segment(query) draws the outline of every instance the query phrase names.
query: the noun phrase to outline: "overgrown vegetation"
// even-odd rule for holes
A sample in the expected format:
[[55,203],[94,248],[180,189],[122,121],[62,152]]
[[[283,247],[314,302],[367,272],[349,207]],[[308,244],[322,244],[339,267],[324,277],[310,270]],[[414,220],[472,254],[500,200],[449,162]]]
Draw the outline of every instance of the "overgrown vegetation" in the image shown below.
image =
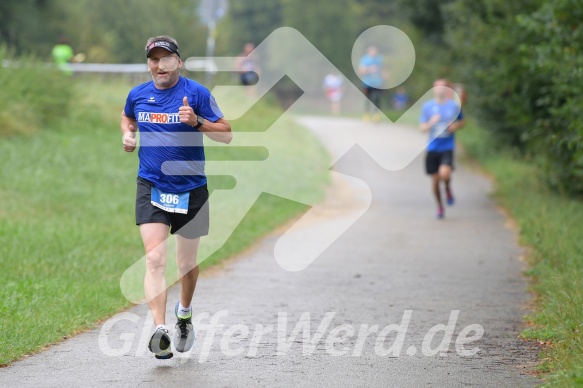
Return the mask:
[[8,48],[4,45],[0,45],[0,63],[4,63],[5,67],[0,67],[0,107],[0,136],[19,134],[25,133],[29,134],[40,128],[45,128],[56,124],[62,119],[68,115],[73,94],[72,88],[65,75],[53,68],[47,68],[45,64],[40,62],[32,55],[14,57]]
[[527,318],[530,328],[522,332],[525,338],[544,342],[539,370],[550,375],[543,375],[549,386],[580,386],[583,382],[583,290],[581,275],[583,267],[583,203],[550,190],[542,177],[539,166],[507,149],[502,151],[494,147],[495,142],[491,134],[471,122],[464,130],[463,136],[459,137],[469,154],[477,158],[496,181],[495,196],[498,202],[508,210],[519,226],[521,242],[530,248],[528,257],[530,268],[526,274],[532,278],[532,289],[536,295],[536,311]]
[[510,2],[503,0],[482,1],[456,0],[447,9],[448,42],[458,57],[458,71],[470,90],[473,111],[477,114],[482,125],[494,134],[497,144],[510,145],[527,157],[533,157],[549,186],[561,192],[577,195],[583,194],[583,114],[580,101],[583,86],[580,81],[583,74],[583,0],[523,0]]

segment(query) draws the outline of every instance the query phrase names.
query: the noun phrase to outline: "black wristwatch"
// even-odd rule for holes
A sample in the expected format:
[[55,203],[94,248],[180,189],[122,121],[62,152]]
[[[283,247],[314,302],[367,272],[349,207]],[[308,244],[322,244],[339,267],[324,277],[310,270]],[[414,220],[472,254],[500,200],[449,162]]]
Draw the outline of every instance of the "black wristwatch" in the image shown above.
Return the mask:
[[197,124],[193,127],[197,129],[201,127],[204,123],[204,118],[202,116],[198,115],[197,116]]

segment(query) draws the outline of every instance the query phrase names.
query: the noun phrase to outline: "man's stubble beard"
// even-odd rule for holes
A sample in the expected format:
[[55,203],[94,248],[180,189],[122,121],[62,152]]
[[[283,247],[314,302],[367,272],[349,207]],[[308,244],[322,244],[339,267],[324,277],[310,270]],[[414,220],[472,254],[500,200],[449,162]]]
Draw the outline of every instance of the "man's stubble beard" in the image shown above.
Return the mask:
[[159,81],[158,78],[159,77],[156,73],[156,75],[152,75],[153,79],[154,82],[156,86],[163,89],[168,88],[172,86],[176,83],[179,78],[179,74],[177,71],[176,73],[169,76],[167,81]]

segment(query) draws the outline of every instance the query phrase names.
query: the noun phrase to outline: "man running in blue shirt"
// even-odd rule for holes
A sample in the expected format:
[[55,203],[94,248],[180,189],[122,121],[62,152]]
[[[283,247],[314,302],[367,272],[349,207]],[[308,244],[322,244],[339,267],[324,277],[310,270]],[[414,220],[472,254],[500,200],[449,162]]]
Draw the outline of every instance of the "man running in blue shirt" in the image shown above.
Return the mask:
[[451,176],[454,165],[455,132],[464,126],[463,116],[459,107],[454,100],[450,98],[451,92],[449,81],[442,79],[438,79],[433,83],[434,98],[423,105],[420,118],[420,129],[425,132],[429,132],[429,139],[426,157],[426,173],[432,176],[432,182],[433,192],[438,205],[437,218],[441,219],[445,216],[441,193],[440,182],[444,182],[446,196],[448,205],[454,205],[454,198],[451,188]]
[[133,152],[136,147],[135,131],[140,130],[139,166],[137,181],[136,212],[136,223],[139,227],[146,253],[146,273],[144,281],[145,295],[157,329],[149,342],[149,349],[160,359],[172,358],[171,343],[168,330],[165,326],[166,296],[165,272],[166,264],[166,242],[169,232],[176,235],[176,256],[181,286],[181,296],[175,308],[177,319],[173,341],[177,351],[186,352],[193,346],[195,336],[191,321],[192,313],[191,304],[198,276],[197,254],[200,237],[208,234],[209,222],[207,179],[204,170],[203,134],[215,141],[227,144],[232,140],[231,126],[224,118],[209,90],[195,81],[180,76],[179,69],[184,65],[181,60],[177,41],[169,36],[158,36],[148,39],[146,46],[147,66],[153,80],[133,88],[129,93],[121,118],[122,139],[124,151]]
[[383,58],[379,53],[377,46],[371,46],[367,48],[366,53],[360,60],[359,67],[358,69],[363,83],[363,92],[367,98],[365,102],[365,112],[363,118],[366,121],[370,120],[371,114],[374,121],[380,121],[380,115],[377,110],[380,109],[382,89],[384,83]]

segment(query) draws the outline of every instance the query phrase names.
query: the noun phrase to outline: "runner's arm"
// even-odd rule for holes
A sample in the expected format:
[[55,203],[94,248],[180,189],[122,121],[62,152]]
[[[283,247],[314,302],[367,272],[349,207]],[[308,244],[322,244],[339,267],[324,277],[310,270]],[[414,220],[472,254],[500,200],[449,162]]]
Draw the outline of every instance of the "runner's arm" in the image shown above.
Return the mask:
[[427,122],[421,123],[420,122],[419,128],[421,131],[426,132],[430,130],[440,119],[440,117],[438,114],[434,114]]
[[201,132],[208,136],[211,139],[217,142],[228,144],[232,141],[233,135],[231,131],[231,126],[227,120],[223,118],[221,118],[214,122],[205,119],[203,125],[198,128]]
[[464,127],[465,126],[465,122],[464,119],[460,119],[455,121],[451,124],[448,127],[448,132],[452,133]]
[[133,152],[136,146],[135,133],[137,129],[137,122],[133,119],[126,116],[124,111],[122,111],[121,116],[121,122],[120,126],[122,133],[122,142],[124,147],[124,151],[129,152]]
[[452,133],[464,127],[465,125],[464,116],[462,111],[461,108],[457,118],[453,123],[449,125],[447,129],[449,133]]

